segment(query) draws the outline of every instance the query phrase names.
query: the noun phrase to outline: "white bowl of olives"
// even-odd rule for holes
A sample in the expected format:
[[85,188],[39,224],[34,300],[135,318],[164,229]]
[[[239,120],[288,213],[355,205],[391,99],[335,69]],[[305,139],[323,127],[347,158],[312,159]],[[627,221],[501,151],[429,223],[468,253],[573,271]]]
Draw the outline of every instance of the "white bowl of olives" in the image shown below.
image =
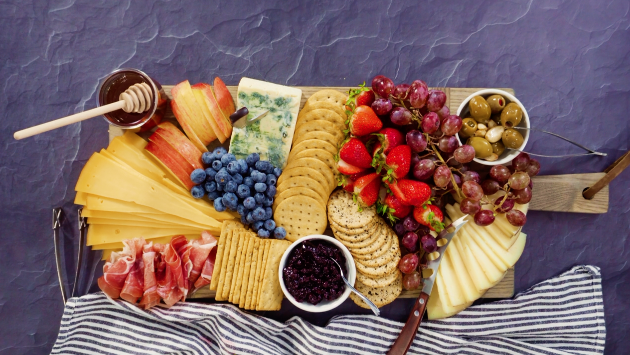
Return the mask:
[[457,115],[463,118],[462,127],[456,137],[460,144],[470,144],[475,150],[475,162],[485,165],[498,165],[508,163],[515,158],[526,145],[529,137],[530,122],[527,112],[521,102],[511,94],[505,91],[497,89],[485,89],[476,92],[467,97],[458,108]]

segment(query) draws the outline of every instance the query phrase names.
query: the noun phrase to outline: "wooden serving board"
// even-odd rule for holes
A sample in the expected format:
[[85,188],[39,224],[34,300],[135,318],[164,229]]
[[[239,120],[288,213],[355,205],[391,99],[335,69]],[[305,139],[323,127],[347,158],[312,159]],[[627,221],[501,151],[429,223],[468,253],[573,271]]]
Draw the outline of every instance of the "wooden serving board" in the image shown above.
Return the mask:
[[[547,176],[537,176],[532,179],[535,187],[529,209],[534,210],[564,212],[593,213],[606,213],[608,208],[608,187],[603,188],[592,200],[587,200],[582,197],[582,191],[600,179],[605,173],[594,173],[590,174],[582,174]],[[514,293],[514,268],[509,269],[501,282],[486,292],[482,298],[511,298]],[[462,101],[471,94],[483,88],[436,88],[445,92],[449,108],[455,113]],[[325,87],[297,86],[302,90],[301,109],[309,97],[316,92],[323,89],[335,89],[346,93],[352,87]],[[206,287],[193,294],[190,298],[214,298],[215,292]],[[109,140],[123,134],[123,130],[109,125]],[[421,290],[404,291],[399,298],[417,298]],[[177,123],[169,107],[163,119]],[[168,97],[172,99],[171,90],[173,85],[164,85],[163,87]],[[227,86],[233,97],[237,97],[237,86]],[[514,90],[509,88],[502,88],[508,92],[514,94]],[[325,234],[333,236],[332,231],[328,228]]]

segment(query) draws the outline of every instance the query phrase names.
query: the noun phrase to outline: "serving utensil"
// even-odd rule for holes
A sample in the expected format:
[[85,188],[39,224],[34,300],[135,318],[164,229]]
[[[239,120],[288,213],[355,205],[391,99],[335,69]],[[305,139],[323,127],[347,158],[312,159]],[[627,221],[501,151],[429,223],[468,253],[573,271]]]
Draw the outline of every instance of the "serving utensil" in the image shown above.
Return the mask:
[[63,302],[66,303],[67,299],[67,295],[65,287],[65,284],[62,272],[62,262],[60,250],[60,230],[62,221],[65,216],[63,212],[62,208],[53,208],[53,218],[52,222],[54,246],[56,266],[57,270],[57,274],[61,292]]
[[331,260],[338,266],[340,273],[342,279],[346,285],[348,287],[367,304],[376,316],[380,316],[380,311],[376,305],[361,293],[353,287],[345,277],[343,271],[341,267],[334,258],[330,257]]
[[76,268],[74,282],[71,297],[78,296],[78,285],[80,278],[81,271],[82,267],[85,241],[87,228],[87,218],[82,216],[83,208],[78,208],[78,218],[79,240],[78,255]]
[[266,110],[258,115],[252,118],[248,119],[249,110],[245,107],[242,107],[230,115],[230,119],[232,123],[233,127],[240,128],[241,129],[258,121],[265,117],[269,112],[269,110]]
[[[569,139],[552,132],[549,132],[544,130],[533,128],[515,126],[511,128],[522,130],[536,131],[551,135],[566,141],[583,149],[590,153],[575,154],[561,155],[544,155],[527,152],[524,153],[534,156],[549,158],[560,158],[580,156],[594,155],[603,156],[607,156],[607,153],[598,152]],[[522,150],[510,148],[505,148],[513,151],[524,152]]]

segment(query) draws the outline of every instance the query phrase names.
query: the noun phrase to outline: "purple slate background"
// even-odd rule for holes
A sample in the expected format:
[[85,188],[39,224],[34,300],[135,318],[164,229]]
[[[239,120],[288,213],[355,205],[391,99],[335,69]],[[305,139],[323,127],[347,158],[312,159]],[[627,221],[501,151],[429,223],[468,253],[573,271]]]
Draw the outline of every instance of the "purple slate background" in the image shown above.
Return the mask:
[[[422,78],[431,86],[470,87],[512,87],[529,112],[533,126],[558,133],[609,154],[606,158],[541,159],[543,174],[559,174],[599,172],[630,148],[627,116],[630,111],[630,3],[626,1],[477,1],[386,2],[378,1],[215,1],[211,2],[66,0],[62,1],[9,0],[0,3],[0,112],[2,123],[0,166],[0,352],[10,354],[47,354],[55,341],[63,309],[55,269],[51,224],[51,207],[63,206],[70,214],[64,230],[68,270],[74,269],[77,234],[73,187],[84,162],[94,152],[107,146],[107,124],[98,118],[21,141],[13,141],[13,131],[95,107],[95,95],[100,79],[118,67],[140,68],[164,84],[175,84],[185,79],[210,82],[217,74],[229,85],[236,85],[242,75],[288,85],[353,86],[382,73],[398,83]],[[592,264],[602,268],[607,330],[607,354],[619,354],[630,347],[630,182],[630,171],[626,171],[610,185],[610,213],[600,215],[530,212],[527,225],[528,245],[516,268],[516,292],[580,264]],[[578,152],[574,146],[534,133],[527,148],[541,154],[562,154]],[[334,314],[304,314],[285,304],[282,311],[265,315],[283,321],[296,313],[321,326]],[[384,308],[384,316],[404,322],[413,301],[399,300]],[[339,312],[366,313],[348,301]]]

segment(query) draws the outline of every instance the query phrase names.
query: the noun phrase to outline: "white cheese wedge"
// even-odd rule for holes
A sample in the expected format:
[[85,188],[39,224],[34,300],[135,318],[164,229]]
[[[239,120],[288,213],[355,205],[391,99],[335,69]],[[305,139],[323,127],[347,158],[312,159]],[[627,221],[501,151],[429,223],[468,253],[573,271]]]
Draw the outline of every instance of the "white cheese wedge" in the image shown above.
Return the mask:
[[499,282],[502,278],[507,269],[504,268],[500,269],[496,266],[482,249],[478,245],[472,237],[468,235],[465,231],[460,230],[459,234],[462,233],[462,237],[461,241],[464,248],[469,250],[470,253],[467,253],[468,257],[474,257],[478,262],[481,268],[486,275],[491,284],[495,284]]
[[443,279],[443,289],[445,292],[447,297],[442,298],[445,303],[446,302],[445,306],[458,306],[466,303],[467,301],[456,276],[456,272],[453,268],[451,261],[448,257],[444,256],[441,261],[436,279]]
[[444,296],[444,293],[440,293],[438,284],[436,283],[433,288],[427,304],[427,309],[428,319],[433,320],[446,318],[456,314],[460,312],[471,305],[472,303],[465,304],[455,307],[443,307],[443,304],[441,300]]
[[241,129],[234,127],[229,151],[239,159],[243,159],[251,153],[256,152],[260,154],[262,160],[269,160],[275,167],[284,168],[290,151],[297,118],[299,112],[302,93],[300,89],[280,85],[243,77],[239,83],[237,97],[237,107],[247,107],[249,111],[248,118],[253,118],[264,111],[269,110],[268,114],[258,122]]
[[[478,290],[464,264],[464,259],[452,242],[446,249],[444,257],[449,259],[461,291],[467,303],[468,302],[473,302],[479,298],[480,298],[483,293]],[[439,273],[437,277],[440,277]]]
[[468,255],[467,250],[462,245],[460,240],[458,236],[456,236],[451,243],[453,243],[448,248],[454,247],[457,251],[463,263],[465,268],[469,275],[478,292],[482,294],[488,289],[492,287],[493,283],[491,282],[483,271],[477,259],[473,257]]

